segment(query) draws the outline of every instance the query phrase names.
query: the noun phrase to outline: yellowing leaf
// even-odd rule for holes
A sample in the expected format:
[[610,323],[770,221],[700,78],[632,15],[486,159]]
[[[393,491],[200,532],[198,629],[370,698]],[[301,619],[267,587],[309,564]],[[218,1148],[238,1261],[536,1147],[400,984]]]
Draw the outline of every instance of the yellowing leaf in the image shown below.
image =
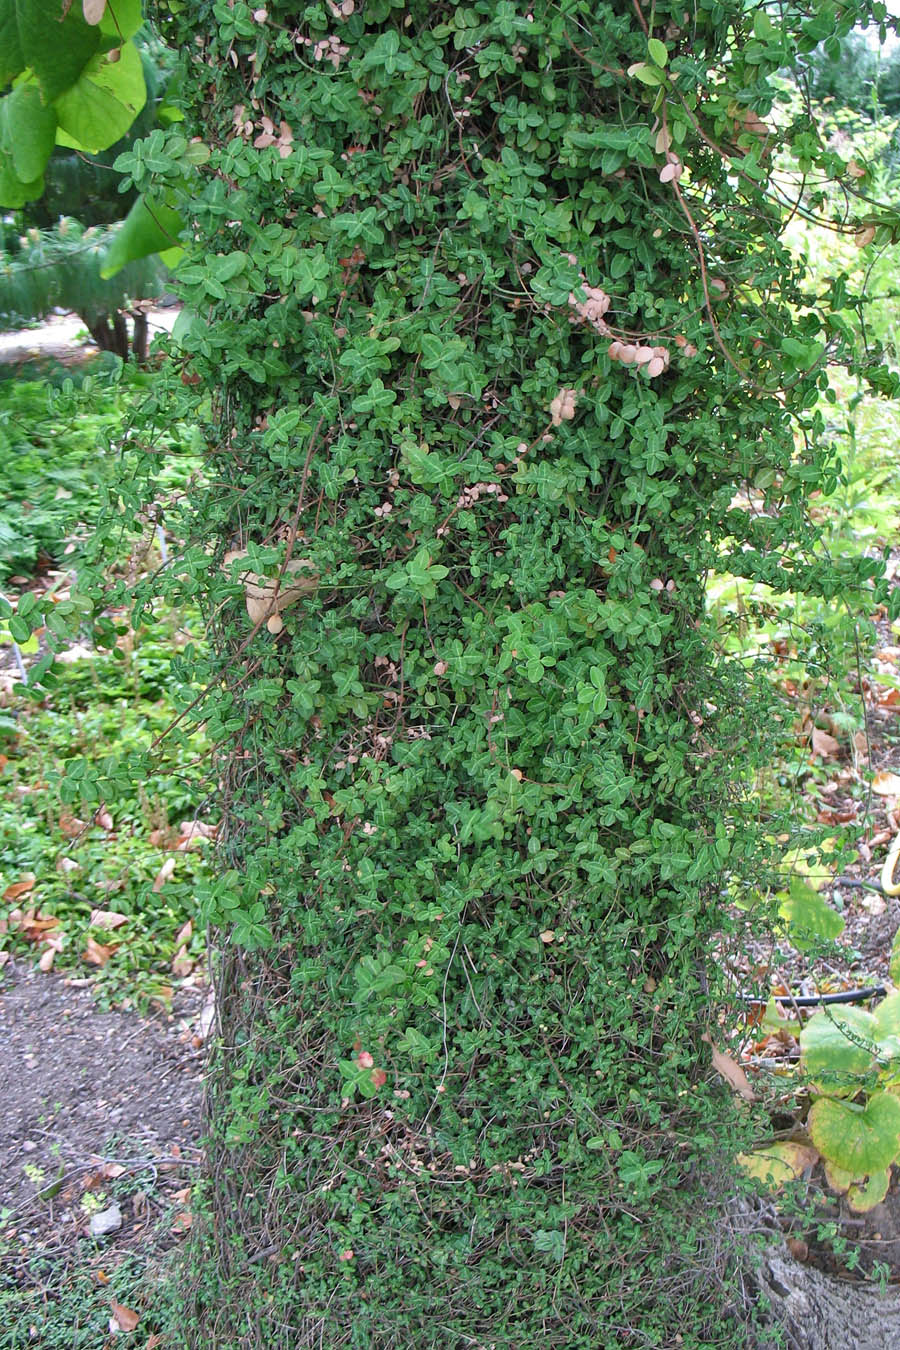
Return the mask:
[[878,795],[889,796],[900,796],[900,775],[887,771],[874,774],[871,784],[871,790]]
[[771,1191],[778,1191],[788,1182],[795,1179],[815,1164],[819,1156],[815,1148],[797,1143],[783,1142],[748,1154],[742,1153],[737,1155],[737,1161],[749,1174]]

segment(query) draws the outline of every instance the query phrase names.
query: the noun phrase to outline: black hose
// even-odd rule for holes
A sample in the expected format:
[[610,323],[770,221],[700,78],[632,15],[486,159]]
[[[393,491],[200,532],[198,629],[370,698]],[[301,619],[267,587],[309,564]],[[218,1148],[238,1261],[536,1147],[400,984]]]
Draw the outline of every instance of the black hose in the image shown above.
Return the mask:
[[[865,1001],[872,998],[885,996],[887,992],[886,986],[879,985],[845,991],[840,993],[809,996],[781,995],[777,994],[769,996],[777,1002],[791,1007],[804,1008],[838,1004],[846,1004]],[[741,1001],[760,1006],[766,1006],[770,999],[747,995],[740,995]]]

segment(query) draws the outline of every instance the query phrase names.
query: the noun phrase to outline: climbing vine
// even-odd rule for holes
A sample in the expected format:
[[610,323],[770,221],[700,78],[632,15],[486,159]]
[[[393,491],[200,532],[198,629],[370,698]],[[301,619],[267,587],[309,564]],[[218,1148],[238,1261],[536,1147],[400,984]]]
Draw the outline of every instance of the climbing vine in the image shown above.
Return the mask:
[[[183,20],[160,17],[192,61],[183,84],[186,119],[119,158],[125,181],[185,220],[175,372],[148,415],[191,414],[207,447],[207,486],[190,505],[191,543],[136,600],[136,622],[161,591],[198,598],[208,616],[212,655],[186,649],[173,664],[218,750],[227,828],[221,877],[200,899],[222,939],[223,1050],[213,1079],[214,1283],[197,1286],[195,1344],[289,1346],[746,1345],[748,1311],[733,1300],[727,1214],[732,1154],[748,1131],[707,1059],[732,995],[725,886],[766,876],[772,822],[758,823],[741,790],[767,738],[767,690],[738,665],[720,661],[704,608],[704,577],[713,567],[790,591],[850,597],[879,577],[877,559],[830,561],[805,510],[811,492],[833,485],[841,469],[823,439],[828,361],[852,361],[846,278],[815,297],[780,240],[789,183],[776,166],[786,145],[808,173],[792,209],[821,212],[826,178],[846,186],[844,229],[887,237],[894,225],[865,201],[866,178],[778,104],[776,71],[883,5],[535,2],[266,4],[200,0]],[[152,486],[155,454],[150,437],[133,451]],[[886,393],[897,383],[875,360],[861,372]]]

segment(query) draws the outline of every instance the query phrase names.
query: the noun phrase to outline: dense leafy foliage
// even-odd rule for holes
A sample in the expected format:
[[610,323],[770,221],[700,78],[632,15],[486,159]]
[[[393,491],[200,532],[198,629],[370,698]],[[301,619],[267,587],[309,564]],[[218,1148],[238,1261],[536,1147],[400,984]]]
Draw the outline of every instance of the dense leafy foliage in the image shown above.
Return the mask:
[[[768,847],[738,790],[765,738],[767,688],[715,656],[702,585],[712,567],[784,590],[849,596],[879,572],[876,560],[824,557],[805,502],[839,475],[821,440],[825,357],[850,359],[847,279],[836,276],[823,310],[781,244],[783,186],[770,180],[779,139],[815,173],[858,191],[860,180],[803,113],[779,127],[773,74],[853,23],[855,6],[790,5],[776,22],[764,6],[504,3],[248,5],[192,5],[186,126],[154,135],[117,161],[129,185],[192,221],[179,283],[189,310],[178,329],[182,375],[154,399],[159,415],[190,406],[208,447],[209,489],[193,500],[192,545],[136,598],[135,623],[161,593],[199,598],[216,642],[212,657],[187,647],[174,668],[208,692],[187,709],[221,748],[228,870],[202,895],[207,917],[231,939],[220,977],[225,1048],[213,1084],[217,1284],[199,1289],[195,1343],[234,1346],[746,1345],[744,1312],[728,1306],[723,1197],[732,1187],[724,1157],[745,1131],[711,1078],[702,1037],[730,998],[722,885],[765,875]],[[864,201],[845,228],[876,232]],[[157,462],[150,444],[141,458],[150,492]],[[874,364],[864,375],[889,391],[894,379]]]

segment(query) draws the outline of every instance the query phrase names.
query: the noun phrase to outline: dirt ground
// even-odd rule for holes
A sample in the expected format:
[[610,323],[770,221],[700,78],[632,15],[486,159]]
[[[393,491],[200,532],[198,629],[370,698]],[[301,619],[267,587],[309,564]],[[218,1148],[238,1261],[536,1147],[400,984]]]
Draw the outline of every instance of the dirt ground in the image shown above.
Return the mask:
[[3,968],[0,1001],[0,1263],[32,1251],[91,1236],[91,1218],[116,1206],[122,1218],[103,1240],[117,1242],[145,1226],[167,1206],[182,1210],[181,1229],[190,1227],[188,1188],[198,1167],[202,1081],[203,1039],[212,1013],[206,989],[180,988],[171,1013],[143,1017],[134,1012],[100,1012],[89,990],[20,962],[10,962]]

